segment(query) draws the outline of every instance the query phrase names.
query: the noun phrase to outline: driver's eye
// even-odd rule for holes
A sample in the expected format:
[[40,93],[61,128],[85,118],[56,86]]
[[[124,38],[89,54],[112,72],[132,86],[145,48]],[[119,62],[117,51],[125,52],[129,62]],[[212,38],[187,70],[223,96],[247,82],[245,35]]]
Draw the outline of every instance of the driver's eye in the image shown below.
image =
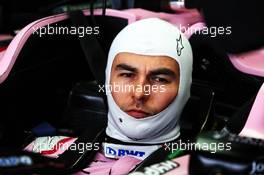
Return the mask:
[[165,78],[161,77],[153,77],[152,76],[151,81],[155,83],[159,83],[166,84],[170,82],[170,81]]
[[119,76],[121,77],[130,78],[134,76],[134,73],[120,73]]

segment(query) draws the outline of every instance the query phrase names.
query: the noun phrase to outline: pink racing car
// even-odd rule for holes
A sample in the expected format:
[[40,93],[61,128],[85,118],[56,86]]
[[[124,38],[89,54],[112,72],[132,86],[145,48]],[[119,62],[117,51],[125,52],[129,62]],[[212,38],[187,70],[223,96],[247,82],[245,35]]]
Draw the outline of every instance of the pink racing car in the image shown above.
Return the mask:
[[[1,134],[0,174],[71,174],[76,173],[85,174],[85,167],[94,155],[94,151],[86,148],[78,152],[67,149],[74,143],[91,143],[90,147],[96,148],[96,143],[100,142],[102,129],[106,126],[107,121],[105,103],[94,82],[95,78],[90,63],[85,58],[85,53],[82,51],[76,31],[67,31],[71,34],[59,33],[76,25],[69,12],[43,18],[29,24],[16,35],[8,46],[0,51],[0,97],[1,112],[0,127]],[[205,143],[215,146],[208,149],[195,148],[194,150],[179,149],[179,143],[172,145],[164,145],[163,149],[157,152],[133,169],[130,174],[136,175],[155,174],[203,175],[208,174],[260,174],[264,172],[263,160],[264,118],[264,111],[262,107],[264,103],[264,92],[263,81],[264,73],[263,48],[236,53],[229,52],[223,49],[202,32],[207,27],[198,11],[173,8],[180,13],[172,14],[154,12],[142,9],[117,10],[111,9],[97,9],[91,13],[87,10],[83,11],[85,18],[94,25],[87,30],[95,34],[100,30],[97,41],[94,45],[100,46],[99,51],[102,56],[108,52],[111,42],[117,33],[127,25],[137,20],[152,17],[158,17],[166,20],[179,27],[190,40],[194,54],[194,62],[193,83],[191,91],[191,97],[185,108],[180,122],[182,137],[185,143],[201,145]],[[46,149],[39,154],[23,151],[13,151],[20,149],[34,151],[33,143],[37,141],[41,143],[50,138],[52,139]],[[100,63],[94,63],[95,67],[103,68],[105,61],[100,59]],[[217,142],[227,149],[223,151],[215,148]],[[57,149],[59,144],[66,145],[65,149]],[[36,127],[41,122],[47,122],[53,125],[45,123]]]

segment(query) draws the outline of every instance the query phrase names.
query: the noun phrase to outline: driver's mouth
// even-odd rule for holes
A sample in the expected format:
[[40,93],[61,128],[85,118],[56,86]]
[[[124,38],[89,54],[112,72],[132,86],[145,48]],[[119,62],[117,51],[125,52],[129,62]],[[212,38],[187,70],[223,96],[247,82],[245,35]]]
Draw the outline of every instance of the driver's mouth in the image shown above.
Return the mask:
[[145,112],[141,110],[131,109],[133,110],[130,110],[126,111],[127,114],[133,117],[138,119],[142,118],[146,118],[146,117],[150,116],[150,113]]

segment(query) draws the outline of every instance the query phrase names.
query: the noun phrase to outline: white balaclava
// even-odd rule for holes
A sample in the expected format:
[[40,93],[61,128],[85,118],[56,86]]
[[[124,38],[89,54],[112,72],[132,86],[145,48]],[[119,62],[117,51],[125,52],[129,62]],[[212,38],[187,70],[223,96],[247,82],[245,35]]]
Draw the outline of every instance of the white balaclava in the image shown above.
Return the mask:
[[191,79],[192,71],[192,50],[188,40],[175,26],[165,21],[155,18],[150,18],[135,22],[125,27],[115,38],[110,48],[106,70],[106,80],[105,84],[108,88],[110,84],[111,70],[114,58],[119,53],[124,52],[152,56],[167,56],[173,58],[178,62],[180,70],[180,79],[177,97],[162,111],[152,116],[141,119],[137,119],[129,115],[120,109],[114,100],[111,92],[107,92],[107,98],[109,110],[108,113],[108,125],[106,131],[107,135],[121,141],[133,143],[140,143],[157,144],[175,140],[180,134],[178,121],[182,111],[190,95],[190,89],[192,78]]

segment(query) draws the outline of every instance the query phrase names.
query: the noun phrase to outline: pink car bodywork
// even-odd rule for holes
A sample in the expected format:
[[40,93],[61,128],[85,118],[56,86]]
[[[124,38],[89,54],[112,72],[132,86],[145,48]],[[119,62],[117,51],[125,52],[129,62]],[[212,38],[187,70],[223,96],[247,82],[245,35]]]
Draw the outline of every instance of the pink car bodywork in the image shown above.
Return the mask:
[[264,48],[262,48],[260,49],[244,53],[242,53],[234,55],[230,55],[230,60],[235,67],[242,72],[253,75],[264,77],[264,58],[263,60],[264,54]]
[[264,84],[263,84],[259,91],[255,100],[252,108],[249,115],[245,125],[243,129],[240,134],[242,136],[254,137],[255,138],[264,139],[264,110],[263,106],[264,102]]

